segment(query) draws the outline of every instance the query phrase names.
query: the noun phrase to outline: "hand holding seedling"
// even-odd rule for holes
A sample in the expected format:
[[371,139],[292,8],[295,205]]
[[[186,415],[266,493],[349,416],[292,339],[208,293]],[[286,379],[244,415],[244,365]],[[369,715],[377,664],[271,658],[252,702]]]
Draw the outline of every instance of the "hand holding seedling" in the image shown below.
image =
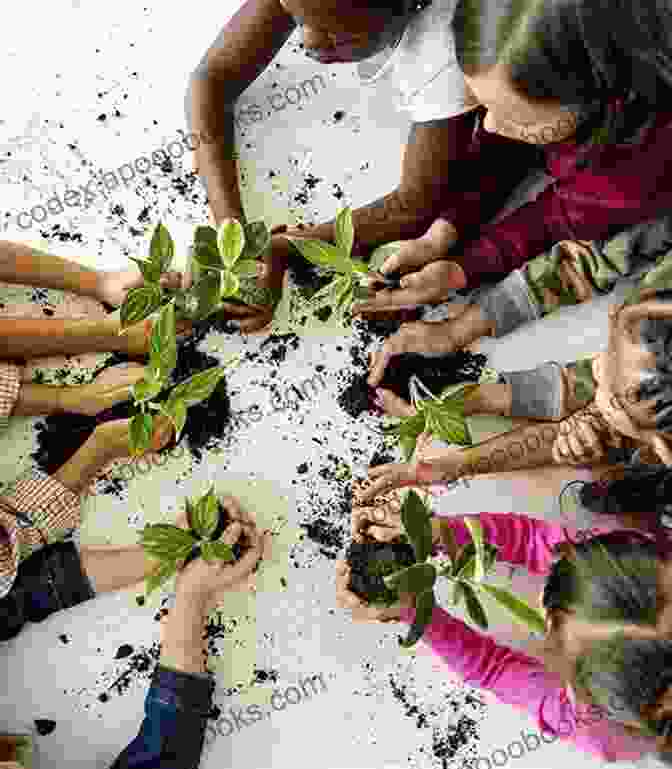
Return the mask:
[[441,303],[448,300],[452,290],[465,288],[466,284],[462,268],[455,262],[443,260],[430,263],[416,272],[409,273],[400,278],[399,288],[395,289],[385,288],[376,292],[372,298],[354,305],[352,309],[353,315],[362,314],[374,316],[378,314],[415,308],[421,305]]
[[[146,525],[141,534],[141,542],[146,554],[158,564],[147,578],[147,594],[151,592],[178,571],[177,590],[182,596],[209,606],[218,601],[221,593],[235,589],[240,590],[262,556],[270,551],[269,534],[258,532],[253,515],[243,512],[237,500],[227,496],[220,500],[212,488],[196,501],[186,500],[186,516],[177,517],[177,525],[163,524]],[[234,564],[222,569],[222,563]]]
[[458,233],[454,226],[445,219],[437,218],[424,235],[418,238],[408,240],[398,241],[396,250],[386,257],[381,266],[381,273],[386,274],[400,272],[405,273],[415,271],[433,262],[446,258],[449,254],[450,250],[458,242]]
[[[353,543],[348,550],[347,560],[337,563],[337,600],[340,607],[353,609],[353,619],[376,621],[392,621],[400,619],[402,606],[416,609],[413,622],[405,639],[399,638],[400,645],[409,648],[421,639],[437,605],[434,589],[438,577],[447,578],[453,585],[452,605],[457,606],[463,599],[471,622],[484,629],[488,629],[488,619],[478,594],[485,593],[507,609],[517,621],[538,632],[545,632],[544,616],[509,591],[484,582],[494,567],[498,548],[484,540],[482,527],[478,518],[466,516],[462,519],[473,541],[459,547],[448,522],[437,522],[430,509],[412,489],[406,495],[399,512],[401,523],[396,545],[388,540],[389,532],[376,528],[384,537],[386,542],[373,545]],[[429,563],[438,539],[445,543],[446,563]],[[385,517],[391,524],[390,529],[396,528],[396,513],[390,511]],[[353,517],[353,529],[358,529],[359,521]]]
[[[423,432],[416,439],[415,453],[413,461],[402,463],[390,463],[371,468],[368,477],[373,481],[372,486],[362,493],[362,501],[366,503],[382,493],[405,487],[423,487],[443,482],[447,483],[457,480],[465,469],[465,455],[462,449],[452,447],[437,449],[431,447],[434,439],[430,433]],[[431,459],[426,459],[426,452],[431,452]]]
[[493,334],[494,330],[491,323],[484,319],[478,305],[454,302],[448,305],[449,318],[443,321],[419,321],[402,324],[398,331],[385,341],[381,350],[372,354],[370,364],[369,385],[376,386],[381,382],[391,358],[406,353],[414,353],[432,357],[445,356],[465,348],[481,337]]

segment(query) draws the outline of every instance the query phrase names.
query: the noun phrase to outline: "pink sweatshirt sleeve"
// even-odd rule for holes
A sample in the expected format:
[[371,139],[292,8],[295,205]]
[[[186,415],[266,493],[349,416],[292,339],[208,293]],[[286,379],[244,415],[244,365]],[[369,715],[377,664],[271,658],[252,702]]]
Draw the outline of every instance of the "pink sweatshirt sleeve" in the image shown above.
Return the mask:
[[557,180],[537,198],[497,223],[483,227],[479,236],[465,247],[460,262],[466,274],[469,288],[478,287],[483,280],[490,281],[501,278],[561,240],[593,240],[607,238],[626,228],[667,213],[672,203],[672,113],[662,111],[637,143],[611,145],[605,148],[594,166],[580,171],[572,170],[575,151],[559,145],[547,151],[549,170]]
[[[547,575],[555,557],[554,546],[575,537],[577,530],[571,527],[565,527],[540,519],[521,514],[509,513],[493,513],[483,512],[475,516],[481,523],[485,540],[499,547],[498,560],[526,567],[530,573]],[[444,517],[454,534],[459,547],[472,540],[464,521],[465,516]]]
[[[636,758],[653,749],[651,738],[633,738],[614,722],[609,720],[594,706],[580,707],[578,712],[568,697],[562,681],[558,675],[547,671],[540,660],[498,644],[438,607],[433,611],[432,622],[425,630],[423,641],[471,686],[491,691],[502,702],[528,711],[547,735],[544,739],[549,745],[553,740],[548,735],[556,735],[555,739],[572,739],[579,748],[608,761]],[[401,621],[411,624],[415,617],[415,609],[401,608]],[[585,717],[589,710],[591,718]]]

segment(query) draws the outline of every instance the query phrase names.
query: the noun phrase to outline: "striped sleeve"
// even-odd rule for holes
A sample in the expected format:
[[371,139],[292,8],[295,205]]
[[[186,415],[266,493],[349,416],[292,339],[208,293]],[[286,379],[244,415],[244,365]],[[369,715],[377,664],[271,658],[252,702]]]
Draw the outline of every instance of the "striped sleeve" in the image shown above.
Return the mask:
[[6,429],[8,425],[9,418],[18,397],[20,387],[21,375],[21,367],[13,363],[5,362],[0,362],[0,432]]

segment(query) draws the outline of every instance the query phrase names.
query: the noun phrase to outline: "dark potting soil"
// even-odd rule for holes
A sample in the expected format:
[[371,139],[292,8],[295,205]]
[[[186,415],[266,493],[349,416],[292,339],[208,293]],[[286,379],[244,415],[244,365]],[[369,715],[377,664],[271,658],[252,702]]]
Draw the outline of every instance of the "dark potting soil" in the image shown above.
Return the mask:
[[[384,377],[379,386],[391,390],[404,399],[410,402],[409,379],[414,373],[437,396],[445,387],[465,381],[477,382],[487,362],[487,356],[466,351],[459,351],[453,354],[439,358],[432,358],[417,354],[408,353],[393,357],[386,369]],[[367,383],[368,370],[359,374],[355,374],[339,395],[337,401],[340,407],[353,418],[358,418],[364,411],[374,411],[373,390]],[[361,369],[359,360],[352,362]]]
[[291,279],[305,297],[309,298],[314,294],[333,280],[334,274],[331,272],[323,270],[316,266],[308,262],[299,254],[292,251],[289,261],[288,271]]
[[[68,413],[49,416],[35,424],[38,448],[31,456],[41,470],[51,475],[68,461],[93,432],[97,424],[117,419],[126,419],[132,416],[133,407],[131,401],[126,401],[102,412],[94,417]],[[189,409],[180,442],[185,441],[196,461],[201,462],[203,450],[211,447],[215,441],[223,436],[231,414],[226,378],[222,378],[209,399]],[[179,343],[177,364],[172,376],[173,384],[177,385],[194,374],[218,364],[217,359],[196,349],[208,330],[203,328],[199,333]],[[129,357],[115,353],[100,367],[93,374],[122,362],[130,361]],[[172,387],[167,389],[155,400],[162,403],[169,397]],[[170,444],[161,451],[166,451],[172,448]]]
[[362,543],[352,542],[346,554],[346,558],[351,568],[349,589],[357,595],[368,602],[384,602],[388,604],[394,603],[398,597],[396,591],[390,590],[383,581],[383,577],[408,566],[413,565],[416,561],[413,549],[408,543],[392,543],[368,542]]
[[391,463],[395,462],[395,458],[393,454],[389,451],[383,448],[376,451],[369,461],[369,466],[370,468],[385,464]]
[[410,402],[409,381],[412,375],[416,375],[434,395],[439,395],[443,388],[464,381],[477,382],[487,362],[487,355],[480,353],[475,354],[465,350],[461,350],[452,354],[439,357],[429,357],[415,353],[406,353],[393,357],[386,368],[380,387],[390,390]]
[[56,721],[49,719],[34,719],[35,728],[40,736],[46,736],[50,734],[55,730],[56,726]]

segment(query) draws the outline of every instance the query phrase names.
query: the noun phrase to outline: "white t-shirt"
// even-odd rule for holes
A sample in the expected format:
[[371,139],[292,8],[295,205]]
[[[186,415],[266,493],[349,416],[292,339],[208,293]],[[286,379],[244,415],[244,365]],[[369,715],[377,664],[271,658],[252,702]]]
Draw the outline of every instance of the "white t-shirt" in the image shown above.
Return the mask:
[[412,18],[395,48],[386,50],[357,64],[357,68],[361,83],[367,85],[389,79],[397,92],[397,110],[409,112],[413,122],[423,122],[452,117],[478,106],[470,96],[457,60],[452,23],[458,0],[433,0],[432,4]]

